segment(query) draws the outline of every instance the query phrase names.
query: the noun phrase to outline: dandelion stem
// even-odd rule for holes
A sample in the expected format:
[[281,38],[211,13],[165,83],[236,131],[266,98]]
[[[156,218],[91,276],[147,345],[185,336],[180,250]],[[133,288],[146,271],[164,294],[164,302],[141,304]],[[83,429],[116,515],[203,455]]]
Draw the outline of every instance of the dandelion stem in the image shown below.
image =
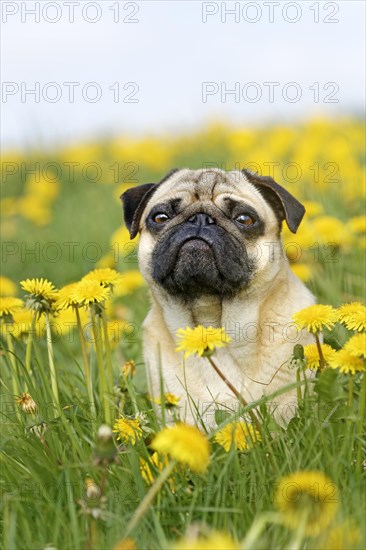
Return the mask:
[[359,416],[357,428],[358,436],[358,445],[356,463],[356,468],[359,472],[361,469],[362,456],[363,438],[363,426],[365,414],[366,400],[366,375],[363,373],[362,379],[362,383],[360,395],[360,399]]
[[51,328],[49,314],[46,310],[45,315],[46,333],[47,347],[48,357],[50,370],[51,380],[51,386],[53,398],[58,409],[60,405],[57,378],[54,360],[52,341]]
[[[234,394],[243,406],[247,407],[249,405],[246,401],[238,391],[225,376],[218,367],[213,360],[212,357],[208,357],[208,359],[215,371],[220,377],[227,386]],[[255,414],[251,409],[248,412],[251,418],[259,433],[263,433],[262,432],[261,426]]]
[[353,386],[354,388],[353,381],[353,376],[351,375],[349,375],[349,379],[348,396],[348,405],[350,413],[350,414],[352,413],[353,399]]
[[98,329],[98,325],[96,320],[96,316],[92,304],[90,307],[92,328],[98,368],[99,374],[99,380],[100,400],[103,406],[105,422],[109,425],[111,424],[111,417],[108,398],[106,382],[106,377],[104,369],[102,347],[101,348],[100,335]]
[[301,385],[301,375],[300,368],[297,368],[296,373],[296,381],[298,382],[297,389],[296,387],[298,405],[299,407],[302,400]]
[[305,527],[306,525],[309,521],[309,512],[305,511],[302,515],[297,528],[295,534],[294,538],[290,541],[288,548],[290,550],[300,550],[302,543],[304,539],[305,531]]
[[33,338],[35,330],[36,324],[37,314],[38,313],[34,312],[32,318],[30,330],[29,329],[26,350],[26,354],[25,363],[26,369],[29,375],[31,374],[31,359],[33,342]]
[[[13,370],[12,380],[13,392],[15,396],[19,395],[19,390],[17,377],[18,377],[17,371],[17,367],[12,338],[11,333],[10,335],[6,328],[6,336],[8,347],[10,362],[11,366]],[[21,415],[17,406],[16,408],[16,412],[18,419],[21,419]]]
[[93,389],[92,380],[88,358],[87,353],[86,346],[79,310],[76,306],[74,309],[76,316],[78,328],[80,342],[84,367],[88,396],[93,416],[95,416],[95,405],[93,395]]
[[259,538],[263,530],[268,523],[273,524],[277,524],[282,525],[282,519],[280,514],[273,512],[264,512],[256,518],[256,519],[252,524],[242,544],[242,548],[253,548],[255,544]]
[[320,342],[319,338],[319,334],[318,331],[315,335],[316,344],[319,356],[319,362],[320,366],[319,370],[322,371],[324,368],[326,363],[324,357]]
[[110,344],[108,334],[107,318],[106,317],[105,310],[102,310],[102,322],[104,337],[105,350],[106,354],[107,370],[107,389],[109,394],[112,395],[113,393],[113,374],[112,357]]
[[151,487],[135,511],[132,517],[127,526],[126,531],[124,535],[126,539],[133,530],[139,523],[150,507],[155,497],[163,485],[166,480],[167,480],[176,464],[175,461],[172,461],[164,468]]
[[90,522],[88,526],[88,536],[87,540],[85,544],[84,550],[91,550],[96,547],[95,544],[96,544],[97,532],[97,528],[95,519],[91,516],[90,521]]

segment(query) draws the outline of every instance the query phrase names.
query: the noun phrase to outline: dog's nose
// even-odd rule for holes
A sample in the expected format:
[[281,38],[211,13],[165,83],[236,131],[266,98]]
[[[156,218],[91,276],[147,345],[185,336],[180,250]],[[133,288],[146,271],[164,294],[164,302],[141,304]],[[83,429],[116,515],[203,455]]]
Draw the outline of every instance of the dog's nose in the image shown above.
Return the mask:
[[194,215],[187,221],[196,225],[201,226],[215,224],[215,221],[208,215],[204,213],[198,213]]

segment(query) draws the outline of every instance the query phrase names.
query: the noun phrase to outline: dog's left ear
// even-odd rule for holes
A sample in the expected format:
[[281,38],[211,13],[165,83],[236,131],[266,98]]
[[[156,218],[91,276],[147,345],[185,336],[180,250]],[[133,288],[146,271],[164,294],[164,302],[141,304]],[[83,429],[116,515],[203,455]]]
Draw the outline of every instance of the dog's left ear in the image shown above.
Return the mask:
[[286,220],[286,222],[291,232],[296,233],[305,213],[305,207],[283,187],[278,184],[270,176],[263,176],[253,173],[248,170],[244,170],[242,171],[250,183],[254,185],[258,190],[270,204],[280,221]]
[[127,190],[120,197],[123,204],[124,218],[126,226],[130,233],[130,238],[133,239],[137,234],[139,230],[139,226],[141,217],[148,200],[154,192],[158,185],[153,183],[149,183],[140,185]]

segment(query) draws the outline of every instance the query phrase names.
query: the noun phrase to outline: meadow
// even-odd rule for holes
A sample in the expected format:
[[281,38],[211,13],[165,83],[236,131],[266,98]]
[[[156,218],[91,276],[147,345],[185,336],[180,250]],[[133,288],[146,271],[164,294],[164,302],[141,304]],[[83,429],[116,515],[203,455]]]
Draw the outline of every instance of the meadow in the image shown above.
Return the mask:
[[[365,504],[365,288],[365,249],[366,243],[364,130],[361,121],[351,118],[332,120],[318,118],[291,126],[231,127],[216,122],[195,133],[145,137],[117,136],[50,150],[6,151],[2,157],[1,209],[2,269],[0,281],[1,357],[1,465],[2,549],[149,549],[206,550],[279,548],[335,550],[366,547]],[[133,185],[158,181],[173,167],[247,169],[271,176],[304,203],[307,213],[296,236],[283,227],[284,250],[295,273],[306,283],[324,307],[304,314],[296,321],[314,334],[314,346],[304,350],[295,347],[291,364],[298,374],[298,411],[286,428],[275,423],[263,399],[247,405],[239,402],[236,412],[216,410],[214,431],[195,431],[179,424],[179,397],[163,393],[157,403],[149,399],[141,350],[142,322],[148,310],[148,292],[137,265],[138,238],[131,242],[123,221],[119,195]],[[311,393],[302,373],[306,368],[316,371]],[[256,428],[246,422],[255,409],[260,423]],[[174,429],[164,426],[169,416],[178,422]],[[205,343],[192,352],[203,353]],[[320,334],[326,343],[316,345]]]

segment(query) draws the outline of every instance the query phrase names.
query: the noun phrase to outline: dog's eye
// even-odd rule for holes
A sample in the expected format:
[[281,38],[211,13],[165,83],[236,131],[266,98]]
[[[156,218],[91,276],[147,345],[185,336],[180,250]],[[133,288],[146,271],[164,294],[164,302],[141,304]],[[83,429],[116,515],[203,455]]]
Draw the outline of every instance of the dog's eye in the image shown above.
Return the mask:
[[241,214],[235,218],[235,221],[241,225],[244,226],[248,227],[253,225],[255,222],[255,220],[250,216],[246,214]]
[[167,214],[163,213],[156,213],[152,218],[154,222],[160,224],[164,223],[169,220],[169,216]]

